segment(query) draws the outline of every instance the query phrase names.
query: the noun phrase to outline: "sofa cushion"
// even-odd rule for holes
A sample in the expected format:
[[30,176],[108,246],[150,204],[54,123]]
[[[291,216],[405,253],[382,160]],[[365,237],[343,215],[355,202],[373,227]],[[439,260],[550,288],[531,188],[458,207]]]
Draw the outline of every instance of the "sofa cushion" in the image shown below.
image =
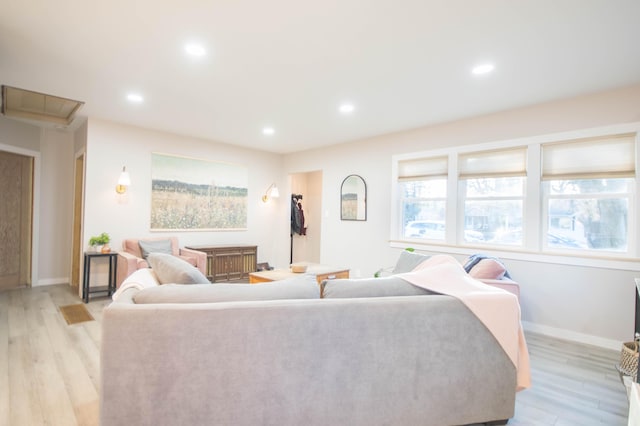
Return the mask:
[[487,258],[481,260],[470,269],[469,274],[470,276],[477,279],[501,279],[505,276],[506,269],[502,263],[495,259]]
[[432,256],[424,255],[420,254],[403,250],[400,255],[392,272],[394,274],[410,272],[416,267],[424,261],[430,258]]
[[320,297],[320,291],[314,276],[307,275],[283,280],[257,284],[216,284],[202,285],[196,284],[188,286],[169,284],[142,290],[134,296],[134,302],[138,304],[163,303],[202,303],[273,300],[294,299],[316,299]]
[[161,240],[139,240],[138,242],[141,252],[143,258],[146,260],[150,253],[161,253],[172,254],[172,250],[171,241],[168,239]]
[[170,254],[155,252],[151,252],[147,259],[149,264],[156,274],[161,285],[162,284],[172,283],[179,284],[210,284],[209,280],[196,268],[187,262]]
[[421,288],[410,283],[401,278],[394,276],[389,277],[360,279],[342,279],[326,280],[321,283],[323,298],[345,298],[368,297],[407,296],[424,295],[437,294],[428,290]]

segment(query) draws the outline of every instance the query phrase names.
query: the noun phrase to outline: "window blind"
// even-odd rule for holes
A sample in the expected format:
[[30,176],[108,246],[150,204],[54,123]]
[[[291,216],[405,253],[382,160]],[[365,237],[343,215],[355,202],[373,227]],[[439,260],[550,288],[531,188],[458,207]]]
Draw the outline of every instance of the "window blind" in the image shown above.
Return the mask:
[[465,153],[460,154],[458,159],[459,175],[459,179],[467,179],[493,177],[503,177],[526,176],[526,147],[519,147],[507,149]]
[[399,161],[398,166],[398,182],[406,181],[427,179],[431,179],[441,177],[447,177],[448,171],[448,157],[443,157],[423,158],[419,159],[403,160]]
[[542,180],[568,179],[583,179],[625,177],[635,177],[635,134],[624,134],[546,144],[542,144]]

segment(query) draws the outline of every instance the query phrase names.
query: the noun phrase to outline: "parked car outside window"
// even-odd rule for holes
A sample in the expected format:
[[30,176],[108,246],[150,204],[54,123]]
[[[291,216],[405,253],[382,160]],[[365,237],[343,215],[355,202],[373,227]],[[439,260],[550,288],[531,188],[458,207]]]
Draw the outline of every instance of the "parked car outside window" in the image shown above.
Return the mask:
[[445,240],[445,226],[444,222],[438,221],[410,221],[405,227],[404,236],[410,238],[420,238],[436,240]]

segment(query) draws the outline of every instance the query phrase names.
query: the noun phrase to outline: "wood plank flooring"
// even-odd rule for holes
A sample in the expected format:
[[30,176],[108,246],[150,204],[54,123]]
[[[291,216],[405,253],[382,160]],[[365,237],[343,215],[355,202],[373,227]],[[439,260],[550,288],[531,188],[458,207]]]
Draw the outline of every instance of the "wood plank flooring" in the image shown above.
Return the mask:
[[[49,425],[98,425],[100,328],[102,310],[110,301],[106,298],[95,298],[86,306],[96,320],[68,326],[57,308],[82,301],[66,284],[49,286],[0,292],[0,426]],[[627,425],[628,406],[625,389],[614,367],[618,360],[619,352],[528,333],[526,336],[531,358],[533,387],[517,394],[516,415],[507,423],[512,426],[529,425],[582,426],[595,425],[620,426]],[[471,396],[482,389],[469,390]]]
[[67,285],[54,285],[27,289],[0,292],[0,425],[98,425],[99,354],[100,344],[100,321],[103,307],[110,302],[105,298],[97,299],[86,306],[96,320],[69,326],[57,307],[82,302],[75,292]]
[[614,366],[619,360],[619,352],[597,347],[559,340],[527,332],[526,337],[531,359],[532,375],[532,387],[517,394],[516,416],[509,421],[509,425],[553,425],[557,426],[584,425],[627,425],[628,405],[626,390]]

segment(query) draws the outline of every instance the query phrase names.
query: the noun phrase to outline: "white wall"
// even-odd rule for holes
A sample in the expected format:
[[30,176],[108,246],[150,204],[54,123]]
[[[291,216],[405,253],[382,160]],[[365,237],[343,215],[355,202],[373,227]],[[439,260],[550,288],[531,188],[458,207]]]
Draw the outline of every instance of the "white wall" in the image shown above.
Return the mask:
[[[87,133],[86,174],[83,245],[87,246],[89,237],[104,232],[110,233],[112,249],[118,250],[122,245],[122,239],[173,235],[178,236],[181,245],[212,244],[249,244],[258,246],[258,262],[269,261],[271,265],[287,266],[289,258],[289,205],[285,196],[264,204],[261,198],[268,186],[274,181],[279,188],[286,187],[280,155],[246,149],[204,140],[170,134],[89,118]],[[247,230],[239,231],[150,232],[151,178],[151,152],[157,152],[201,159],[239,164],[248,167],[248,207]],[[124,198],[115,193],[115,186],[123,165],[131,176],[131,184]]]
[[73,173],[74,166],[73,145],[73,134],[69,132],[51,129],[42,129],[41,158],[39,218],[39,244],[37,248],[39,263],[39,278],[36,285],[68,283],[70,278],[70,269],[72,229]]
[[32,151],[40,151],[40,130],[38,127],[24,123],[19,121],[6,118],[0,115],[0,143]]
[[33,156],[36,160],[34,166],[34,180],[33,255],[32,286],[62,283],[68,282],[69,273],[71,216],[71,198],[73,158],[72,153],[72,136],[68,132],[49,128],[45,129],[19,121],[0,117],[0,148],[26,155]]
[[[316,220],[321,220],[321,231],[320,264],[350,267],[353,275],[372,276],[377,269],[392,265],[396,258],[397,251],[388,247],[390,209],[389,204],[389,188],[391,168],[391,149],[385,148],[382,153],[368,147],[362,147],[361,143],[349,143],[308,152],[293,154],[285,156],[284,169],[291,174],[317,170],[322,170],[321,198],[322,202],[322,213]],[[342,182],[349,174],[357,174],[363,177],[367,185],[367,221],[341,221],[340,216],[340,191]]]
[[73,147],[75,155],[79,154],[85,151],[86,147],[87,129],[87,122],[85,121],[74,133],[73,138],[74,136],[74,145]]
[[[363,276],[371,276],[378,268],[392,266],[397,258],[399,249],[390,248],[391,176],[391,155],[447,147],[505,140],[640,121],[640,84],[607,92],[518,109],[366,139],[285,156],[284,167],[286,172],[293,173],[323,169],[323,209],[321,263],[342,265],[347,258],[352,270],[360,270]],[[522,294],[522,315],[527,327],[550,334],[619,349],[619,342],[633,337],[634,317],[634,276],[640,276],[636,262],[629,262],[630,268],[607,269],[507,259],[506,263],[511,273],[520,282]],[[340,221],[339,194],[341,181],[349,174],[359,174],[367,182],[367,222]],[[460,251],[452,248],[451,252],[462,258]],[[443,247],[441,252],[447,252],[449,248]]]

